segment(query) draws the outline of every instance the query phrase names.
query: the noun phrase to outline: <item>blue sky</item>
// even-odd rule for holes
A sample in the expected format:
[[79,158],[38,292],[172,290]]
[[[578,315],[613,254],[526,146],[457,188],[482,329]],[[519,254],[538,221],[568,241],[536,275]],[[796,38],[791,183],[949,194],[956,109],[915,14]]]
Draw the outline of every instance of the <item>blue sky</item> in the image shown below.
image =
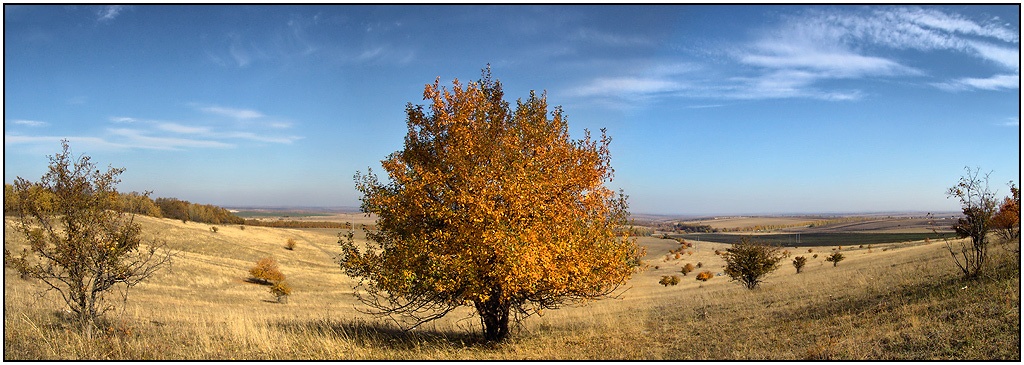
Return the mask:
[[489,62],[509,101],[528,96],[529,90],[546,91],[550,105],[563,105],[574,138],[606,128],[612,139],[613,188],[626,190],[633,212],[686,215],[957,210],[957,204],[943,194],[970,166],[991,172],[991,187],[1006,196],[1008,181],[1020,182],[1020,8],[1017,4],[992,6],[608,6],[4,6],[4,182],[11,183],[17,175],[35,181],[46,172],[47,156],[59,152],[59,139],[68,138],[75,153],[90,155],[98,164],[126,168],[119,189],[227,206],[359,206],[353,178],[403,146],[406,103],[420,104],[425,83],[476,80]]

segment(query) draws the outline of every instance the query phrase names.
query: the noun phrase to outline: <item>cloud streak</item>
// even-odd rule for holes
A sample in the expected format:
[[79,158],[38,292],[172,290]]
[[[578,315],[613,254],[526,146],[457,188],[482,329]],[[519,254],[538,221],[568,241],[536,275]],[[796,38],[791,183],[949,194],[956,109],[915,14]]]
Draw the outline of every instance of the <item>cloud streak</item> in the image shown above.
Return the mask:
[[[304,138],[300,136],[282,134],[283,131],[291,128],[294,123],[273,119],[256,110],[215,106],[193,106],[195,110],[203,114],[229,118],[235,121],[226,126],[222,123],[210,124],[210,121],[200,122],[176,122],[120,116],[108,118],[108,127],[98,131],[101,135],[67,136],[51,136],[5,135],[5,145],[20,144],[51,143],[65,138],[80,141],[95,147],[106,149],[146,149],[176,151],[189,149],[228,148],[237,148],[240,141],[280,144],[292,144]],[[45,126],[49,123],[29,120],[16,120],[11,123],[33,127]]]
[[97,11],[98,21],[111,21],[115,19],[120,13],[129,8],[129,6],[123,5],[108,5],[106,6],[101,6]]
[[[605,104],[627,105],[639,101],[686,98],[736,99],[766,99],[799,98],[833,101],[854,101],[869,95],[865,81],[897,80],[935,87],[945,91],[1004,90],[1019,89],[1019,32],[994,18],[977,20],[936,9],[913,7],[886,7],[871,10],[843,8],[814,9],[778,18],[777,22],[759,30],[752,38],[729,45],[717,45],[703,52],[726,56],[718,65],[687,64],[683,69],[676,63],[655,61],[654,69],[674,69],[678,72],[632,73],[596,76],[569,90],[571,96],[590,98]],[[914,58],[905,58],[904,52],[940,52],[968,57],[978,62],[978,67],[965,67],[972,75],[950,75],[948,70],[941,71],[926,63],[911,63]],[[989,76],[976,74],[994,69]]]
[[201,111],[212,114],[229,117],[234,119],[243,120],[259,118],[265,117],[264,115],[258,111],[245,109],[238,109],[214,106],[200,108]]
[[30,127],[44,127],[49,125],[49,123],[41,121],[27,120],[14,120],[13,123],[15,124],[22,125]]

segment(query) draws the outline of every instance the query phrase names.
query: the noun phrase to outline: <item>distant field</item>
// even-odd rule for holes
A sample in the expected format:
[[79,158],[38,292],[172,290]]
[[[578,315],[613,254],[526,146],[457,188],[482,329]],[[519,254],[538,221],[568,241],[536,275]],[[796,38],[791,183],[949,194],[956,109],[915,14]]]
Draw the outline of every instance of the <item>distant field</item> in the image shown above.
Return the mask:
[[332,216],[332,214],[324,213],[296,212],[286,212],[274,211],[270,212],[266,211],[239,211],[232,214],[242,218],[259,218],[282,217],[323,217]]
[[755,226],[782,225],[794,224],[824,219],[824,217],[721,217],[723,218],[694,220],[687,221],[683,222],[689,224],[707,225],[717,229],[728,228],[738,228]]
[[772,244],[793,247],[838,246],[876,245],[886,243],[894,243],[910,241],[921,241],[926,239],[939,240],[945,235],[941,233],[813,233],[801,233],[798,238],[796,234],[713,234],[670,234],[671,237],[679,237],[688,240],[694,240],[709,241],[728,244],[735,244],[745,237],[749,237]]

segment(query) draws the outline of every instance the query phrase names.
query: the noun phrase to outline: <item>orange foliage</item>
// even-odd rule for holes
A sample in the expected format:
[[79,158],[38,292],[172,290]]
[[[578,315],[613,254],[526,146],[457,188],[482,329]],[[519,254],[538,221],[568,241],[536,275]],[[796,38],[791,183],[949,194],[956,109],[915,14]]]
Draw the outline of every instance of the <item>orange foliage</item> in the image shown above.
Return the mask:
[[498,341],[508,334],[509,313],[531,313],[544,308],[555,308],[567,301],[578,302],[605,297],[641,268],[640,259],[646,254],[624,228],[628,214],[626,197],[604,186],[612,177],[607,137],[602,129],[601,140],[592,140],[588,131],[581,140],[570,140],[566,121],[559,106],[549,111],[544,94],[517,101],[515,111],[504,101],[500,83],[491,79],[488,69],[482,80],[464,86],[456,80],[449,91],[436,82],[426,86],[423,95],[429,106],[406,106],[408,129],[404,149],[389,155],[382,163],[388,179],[382,183],[373,172],[356,174],[356,188],[363,194],[361,211],[377,215],[377,232],[366,232],[370,247],[362,253],[351,239],[341,243],[347,248],[341,264],[347,274],[364,278],[369,295],[363,301],[383,314],[407,314],[420,323],[440,317],[427,313],[445,312],[459,306],[473,305],[483,320],[486,338]]
[[702,281],[706,281],[712,278],[713,278],[714,274],[709,271],[705,271],[700,273],[696,276],[696,279]]
[[250,275],[258,282],[265,283],[277,283],[283,281],[285,278],[279,269],[273,258],[268,257],[258,261],[256,266],[249,270]]

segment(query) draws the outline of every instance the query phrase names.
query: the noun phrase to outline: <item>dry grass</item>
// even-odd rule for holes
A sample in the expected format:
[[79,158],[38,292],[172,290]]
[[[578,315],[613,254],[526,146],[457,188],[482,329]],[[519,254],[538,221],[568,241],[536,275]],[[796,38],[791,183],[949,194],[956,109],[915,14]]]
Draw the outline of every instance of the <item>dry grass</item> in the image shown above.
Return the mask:
[[[383,321],[360,314],[351,293],[352,279],[342,275],[333,258],[338,252],[336,231],[224,226],[213,234],[208,225],[139,217],[147,234],[164,240],[180,253],[172,268],[132,290],[128,303],[108,317],[108,331],[89,340],[55,315],[61,308],[51,295],[37,296],[39,286],[4,268],[4,359],[444,359],[891,359],[1020,359],[1020,257],[1001,246],[994,249],[988,277],[975,281],[961,281],[941,242],[877,245],[873,249],[843,249],[847,259],[837,267],[810,256],[802,274],[785,267],[768,276],[761,289],[750,291],[720,275],[703,284],[688,274],[676,287],[657,284],[662,275],[678,275],[683,264],[703,262],[703,269],[721,273],[722,261],[713,251],[727,246],[705,241],[679,260],[664,261],[665,252],[679,246],[675,241],[641,237],[640,243],[648,247],[648,270],[634,277],[620,299],[610,299],[548,312],[526,320],[521,331],[500,345],[479,342],[479,322],[468,309],[409,332],[402,332]],[[266,287],[244,282],[253,261],[272,255],[295,290],[286,304],[276,303]],[[19,251],[23,243],[5,224],[5,247]],[[300,242],[293,252],[281,247],[288,237]],[[831,252],[832,246],[814,247],[815,252]]]

